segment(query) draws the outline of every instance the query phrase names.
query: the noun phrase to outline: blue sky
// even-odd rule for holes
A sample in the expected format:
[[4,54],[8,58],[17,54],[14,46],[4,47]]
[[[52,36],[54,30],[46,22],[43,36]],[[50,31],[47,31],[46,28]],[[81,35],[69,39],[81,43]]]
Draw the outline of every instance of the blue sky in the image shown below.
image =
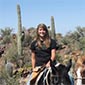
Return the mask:
[[36,26],[40,23],[45,23],[47,26],[51,24],[51,16],[54,16],[55,23],[56,33],[60,33],[64,35],[65,34],[70,31],[74,31],[75,30],[77,26],[85,27],[85,0],[0,0],[0,28],[2,28],[9,27],[14,28],[13,32],[17,32],[17,27],[18,29],[17,22],[17,10],[16,8],[17,4],[20,4],[21,9],[22,25],[26,27],[26,28],[33,27],[38,27]]

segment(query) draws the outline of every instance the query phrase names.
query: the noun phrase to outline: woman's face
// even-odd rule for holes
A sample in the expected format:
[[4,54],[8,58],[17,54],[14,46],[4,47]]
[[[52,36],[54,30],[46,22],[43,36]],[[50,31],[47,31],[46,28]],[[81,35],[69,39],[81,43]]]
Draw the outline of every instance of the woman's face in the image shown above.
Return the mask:
[[38,34],[40,38],[41,37],[44,38],[46,34],[46,30],[40,27],[38,30]]

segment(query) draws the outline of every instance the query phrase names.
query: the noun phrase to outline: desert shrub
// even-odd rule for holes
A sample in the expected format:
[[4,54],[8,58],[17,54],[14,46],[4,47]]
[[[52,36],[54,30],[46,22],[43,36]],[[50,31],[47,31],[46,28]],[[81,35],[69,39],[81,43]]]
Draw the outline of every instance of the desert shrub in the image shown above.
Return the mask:
[[19,85],[19,75],[18,75],[15,77],[10,77],[7,73],[5,69],[4,67],[0,73],[0,82],[1,80],[0,85]]

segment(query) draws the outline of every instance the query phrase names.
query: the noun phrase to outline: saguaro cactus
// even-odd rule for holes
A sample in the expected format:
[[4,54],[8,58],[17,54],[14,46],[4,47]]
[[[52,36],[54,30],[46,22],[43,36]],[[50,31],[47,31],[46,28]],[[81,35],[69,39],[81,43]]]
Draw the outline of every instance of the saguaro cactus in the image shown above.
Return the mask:
[[55,27],[54,18],[55,17],[51,16],[51,37],[54,39],[56,39],[55,34]]
[[49,35],[51,38],[51,30],[50,26],[48,26]]
[[8,75],[11,77],[13,76],[13,64],[9,61],[8,60],[5,66],[5,69]]
[[17,9],[18,21],[18,27],[17,40],[18,51],[18,55],[21,56],[22,54],[22,40],[21,42],[22,34],[22,27],[21,18],[21,14],[20,5],[17,5]]

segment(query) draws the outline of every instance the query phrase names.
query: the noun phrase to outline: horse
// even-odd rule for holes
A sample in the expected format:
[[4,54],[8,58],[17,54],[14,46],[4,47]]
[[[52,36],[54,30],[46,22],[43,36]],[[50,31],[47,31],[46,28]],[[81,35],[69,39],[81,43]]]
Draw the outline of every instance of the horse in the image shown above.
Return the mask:
[[82,85],[83,84],[84,85],[85,83],[85,56],[82,56],[79,58],[78,59],[75,66],[76,69],[75,70],[76,76],[75,81],[75,85]]
[[50,68],[45,68],[39,75],[36,80],[35,85],[72,85],[71,82],[70,77],[68,73],[70,70],[72,64],[72,60],[69,60],[69,63],[66,65],[64,65],[60,63],[58,63],[55,65],[52,64]]

